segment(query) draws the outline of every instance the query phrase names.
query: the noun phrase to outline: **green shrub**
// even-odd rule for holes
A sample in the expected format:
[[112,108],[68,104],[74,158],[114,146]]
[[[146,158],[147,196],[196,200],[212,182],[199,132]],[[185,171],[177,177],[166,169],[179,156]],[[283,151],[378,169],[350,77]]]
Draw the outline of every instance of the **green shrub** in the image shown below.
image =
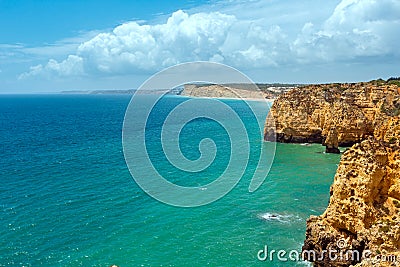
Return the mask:
[[380,227],[382,228],[378,229],[382,232],[386,232],[384,233],[389,232],[390,228],[390,226],[388,225],[384,225]]
[[388,84],[392,84],[396,85],[400,87],[400,81],[396,80],[392,80],[388,82]]

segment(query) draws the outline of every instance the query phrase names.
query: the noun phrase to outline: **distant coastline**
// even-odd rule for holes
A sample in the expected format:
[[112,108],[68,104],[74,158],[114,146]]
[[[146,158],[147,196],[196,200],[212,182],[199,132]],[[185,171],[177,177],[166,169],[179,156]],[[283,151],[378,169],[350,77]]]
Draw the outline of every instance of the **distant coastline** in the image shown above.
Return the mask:
[[297,87],[302,86],[302,84],[292,84],[270,83],[257,83],[255,88],[254,84],[249,84],[232,83],[228,84],[217,85],[209,84],[189,84],[172,89],[141,90],[133,89],[127,89],[123,90],[119,89],[101,90],[81,90],[61,91],[60,94],[76,94],[99,95],[132,95],[137,92],[137,93],[147,95],[158,95],[163,94],[174,95],[178,95],[190,97],[201,97],[210,98],[233,99],[241,98],[258,100],[258,99],[263,98],[272,100],[277,98],[279,95]]
[[204,97],[211,98],[234,99],[263,100],[263,99],[274,100],[280,95],[293,89],[298,87],[300,85],[294,84],[247,84],[233,83],[231,84],[224,84],[220,85],[208,84],[189,84],[185,85],[181,95],[191,97]]
[[[116,90],[110,89],[112,90],[80,90],[62,91],[59,93],[64,94],[89,94],[94,95],[113,94],[131,95],[133,94],[138,90],[136,89],[128,89],[122,90],[114,89]],[[170,90],[168,89],[150,90],[142,90],[138,92],[141,94],[163,94],[165,93],[175,95],[179,95],[183,89],[181,88],[178,88]]]

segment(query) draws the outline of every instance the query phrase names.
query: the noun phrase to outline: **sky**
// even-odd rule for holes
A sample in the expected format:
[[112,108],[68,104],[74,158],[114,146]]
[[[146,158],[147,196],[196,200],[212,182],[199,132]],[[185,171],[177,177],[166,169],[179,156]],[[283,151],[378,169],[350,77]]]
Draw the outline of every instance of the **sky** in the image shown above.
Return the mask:
[[181,63],[195,61],[208,61],[226,64],[239,70],[256,82],[302,83],[351,82],[400,76],[400,0],[302,0],[221,0],[199,1],[177,0],[173,1],[149,0],[129,1],[117,0],[113,1],[41,0],[0,0],[0,93],[31,93],[54,92],[70,90],[130,89],[139,87],[145,80],[165,68]]

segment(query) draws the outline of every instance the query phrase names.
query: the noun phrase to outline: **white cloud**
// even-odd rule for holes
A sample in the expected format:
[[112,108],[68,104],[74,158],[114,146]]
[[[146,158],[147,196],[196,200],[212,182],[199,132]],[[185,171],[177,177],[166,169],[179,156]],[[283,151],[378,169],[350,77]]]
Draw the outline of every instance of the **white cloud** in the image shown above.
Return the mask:
[[44,66],[40,64],[35,66],[30,67],[30,71],[19,75],[18,79],[24,79],[29,77],[44,74],[42,75],[47,75],[51,76],[55,75],[60,76],[72,76],[81,75],[84,73],[83,68],[83,60],[81,57],[74,55],[70,55],[64,60],[58,63],[55,59],[50,59],[48,63]]
[[[371,57],[399,57],[400,53],[397,47],[400,40],[400,3],[396,0],[342,0],[324,20],[318,14],[314,19],[297,6],[298,13],[292,13],[293,7],[286,9],[275,1],[254,1],[247,5],[255,7],[263,5],[265,9],[259,8],[249,11],[241,12],[238,6],[246,7],[246,3],[234,2],[230,8],[226,7],[219,12],[196,12],[192,14],[181,11],[174,12],[166,21],[155,24],[148,24],[136,22],[127,22],[115,28],[111,31],[98,34],[89,40],[81,43],[73,54],[60,61],[50,59],[47,64],[34,66],[27,73],[21,74],[20,79],[38,75],[57,75],[61,76],[106,74],[110,75],[154,71],[182,62],[198,60],[208,60],[225,63],[243,69],[277,67],[287,64],[302,64],[320,62],[348,61]],[[308,0],[307,4],[318,10],[319,3]],[[264,12],[269,6],[273,12]],[[304,26],[297,29],[299,23]],[[280,6],[281,13],[277,15]]]
[[235,21],[235,17],[217,13],[200,13],[189,16],[188,14],[182,11],[177,11],[169,18],[165,24],[151,25],[140,25],[136,22],[131,22],[123,24],[117,27],[110,33],[103,33],[80,45],[76,53],[85,59],[86,67],[88,72],[121,73],[139,70],[152,70],[157,69],[181,62],[192,60],[208,60],[218,53],[219,48],[223,43],[229,30]]
[[115,28],[112,32],[99,34],[88,41],[84,42],[79,46],[75,55],[70,55],[66,60],[59,62],[52,59],[44,66],[37,66],[19,77],[24,78],[49,71],[61,75],[77,74],[81,72],[91,74],[99,73],[108,74],[117,74],[141,71],[154,71],[175,64],[188,61],[201,60],[222,62],[236,66],[242,65],[247,66],[270,66],[277,65],[280,57],[279,51],[285,48],[284,36],[279,26],[273,25],[266,28],[251,21],[239,20],[233,15],[228,15],[217,12],[188,14],[182,11],[177,11],[170,16],[166,23],[154,25],[141,25],[136,22],[125,23]]
[[292,49],[300,60],[306,61],[325,60],[331,61],[346,60],[363,57],[396,57],[400,56],[400,52],[398,48],[400,33],[400,2],[396,0],[343,0],[335,9],[330,17],[319,27],[315,26],[310,23],[305,24],[301,32],[293,44]]

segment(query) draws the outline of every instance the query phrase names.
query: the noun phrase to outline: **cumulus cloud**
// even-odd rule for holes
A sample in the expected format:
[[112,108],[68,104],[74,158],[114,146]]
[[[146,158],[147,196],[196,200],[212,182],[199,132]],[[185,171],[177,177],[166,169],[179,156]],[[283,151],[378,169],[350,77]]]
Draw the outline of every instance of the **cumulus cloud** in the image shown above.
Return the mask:
[[235,23],[235,17],[219,13],[201,13],[190,15],[182,11],[177,11],[169,18],[165,24],[153,25],[140,25],[136,22],[129,22],[115,28],[113,32],[100,34],[80,46],[77,53],[86,60],[86,66],[89,71],[108,73],[118,73],[125,72],[131,68],[131,70],[152,70],[191,60],[208,60],[219,53],[219,48],[223,43],[230,28]]
[[300,32],[293,33],[293,29],[282,28],[278,23],[267,24],[262,18],[245,18],[232,14],[217,12],[199,12],[192,14],[182,11],[175,12],[163,23],[153,25],[136,22],[128,22],[114,28],[112,32],[101,33],[87,41],[80,44],[75,53],[60,62],[50,58],[47,64],[35,66],[19,77],[24,78],[39,75],[57,75],[61,76],[80,75],[110,75],[143,72],[152,72],[178,63],[197,60],[214,61],[241,68],[252,68],[275,67],[287,64],[304,64],[316,62],[343,61],[366,57],[400,57],[398,47],[400,32],[400,3],[396,0],[342,0],[325,20],[321,23],[314,25],[312,21],[305,23]]
[[[121,74],[140,71],[152,71],[161,69],[178,63],[198,60],[222,62],[236,66],[244,65],[265,66],[277,65],[280,58],[281,50],[285,49],[285,36],[278,25],[266,27],[247,20],[239,20],[233,15],[222,14],[218,12],[189,14],[182,11],[177,11],[171,15],[164,24],[150,25],[142,25],[136,22],[125,23],[115,28],[112,32],[99,34],[93,38],[83,43],[79,46],[75,55],[71,55],[66,59],[60,62],[52,59],[45,65],[39,65],[31,68],[29,72],[22,74],[19,78],[25,78],[45,73],[49,73],[64,76],[74,74]],[[290,48],[286,44],[286,49]]]
[[35,66],[30,67],[30,71],[22,74],[19,77],[19,79],[24,79],[29,77],[44,74],[42,75],[51,76],[55,75],[62,76],[72,76],[81,75],[84,73],[83,66],[83,60],[81,57],[74,55],[70,55],[64,60],[58,63],[55,59],[50,59],[48,63],[44,66],[40,64]]
[[309,23],[305,24],[301,32],[292,45],[292,50],[297,58],[304,61],[327,60],[327,61],[342,60],[364,57],[385,57],[389,56],[396,57],[400,55],[398,48],[400,32],[400,2],[396,0],[342,0],[335,9],[330,17],[319,27]]

